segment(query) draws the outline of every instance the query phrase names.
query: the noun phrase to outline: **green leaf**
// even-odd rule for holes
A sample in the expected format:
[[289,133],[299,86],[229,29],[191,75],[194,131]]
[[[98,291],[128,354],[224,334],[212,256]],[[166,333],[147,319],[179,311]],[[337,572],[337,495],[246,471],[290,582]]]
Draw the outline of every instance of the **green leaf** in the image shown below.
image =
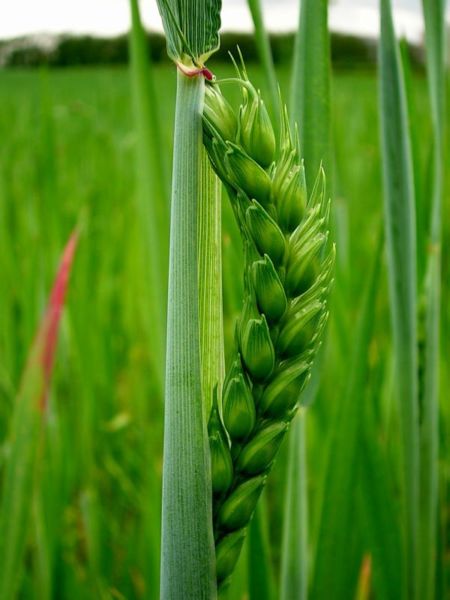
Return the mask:
[[445,59],[446,39],[445,0],[422,0],[423,9],[425,21],[425,28],[426,54],[429,84],[430,101],[432,110],[432,117],[435,135],[441,136],[443,133],[441,126],[444,120],[445,96]]
[[[302,0],[299,21],[295,42],[291,83],[291,102],[290,111],[292,122],[298,124],[300,132],[301,152],[306,164],[307,185],[311,191],[320,165],[324,165],[328,178],[331,160],[330,133],[330,53],[328,23],[328,0]],[[307,597],[309,564],[308,551],[308,514],[306,440],[305,414],[301,413],[294,424],[290,436],[287,473],[288,496],[286,500],[282,555],[281,594],[283,599],[294,597],[303,599]],[[317,361],[313,368],[312,379],[302,396],[302,404],[307,407],[313,402],[318,390],[320,378],[320,366],[324,353],[320,351]]]
[[278,85],[270,43],[270,39],[267,31],[264,25],[263,14],[261,6],[261,0],[248,0],[248,4],[254,25],[255,31],[255,39],[266,82],[267,89],[270,100],[269,107],[275,122],[279,122],[279,100]]
[[425,297],[424,326],[425,343],[422,356],[424,371],[423,387],[421,391],[421,427],[420,431],[421,469],[421,525],[420,530],[422,554],[421,559],[421,578],[420,597],[425,600],[435,598],[435,585],[437,542],[438,475],[439,441],[439,389],[441,277],[442,200],[444,180],[443,173],[444,158],[445,100],[445,2],[441,0],[423,0],[428,81],[433,131],[433,153],[432,188],[430,212],[430,230],[428,234],[428,256],[424,290]]
[[407,104],[401,62],[393,25],[390,0],[381,0],[381,37],[379,50],[381,95],[380,99],[383,168],[384,182],[384,203],[390,297],[394,344],[396,394],[399,404],[402,439],[404,480],[403,487],[405,510],[405,534],[408,589],[408,598],[418,598],[419,545],[418,541],[419,505],[419,432],[417,339],[417,278],[415,204],[412,165],[412,155],[408,124]]
[[291,94],[291,113],[293,120],[299,124],[301,147],[301,153],[305,160],[308,190],[312,189],[320,164],[324,166],[328,181],[331,180],[330,174],[331,164],[330,141],[330,48],[328,26],[328,0],[302,0],[301,5],[299,26],[295,42]]
[[417,276],[419,281],[423,275],[427,258],[426,251],[428,233],[429,215],[429,197],[425,174],[425,170],[421,154],[423,150],[423,132],[414,124],[421,118],[421,114],[415,98],[414,89],[415,80],[412,68],[409,45],[406,39],[401,39],[399,46],[405,86],[405,90],[409,120],[409,129],[411,142],[415,196],[416,212],[417,260]]
[[192,0],[188,2],[181,0],[157,0],[158,7],[162,18],[167,40],[167,51],[170,58],[176,62],[188,66],[201,66],[213,52],[219,48],[219,37],[221,0]]
[[138,0],[130,0],[130,5],[132,25],[130,33],[130,68],[136,136],[137,140],[136,153],[137,209],[142,232],[142,252],[147,267],[148,295],[150,306],[145,306],[148,334],[151,344],[155,366],[155,376],[160,388],[162,396],[164,373],[164,361],[166,306],[169,217],[169,189],[165,153],[161,151],[163,145],[159,122],[157,99],[153,77],[152,66],[148,57],[148,46],[140,18]]

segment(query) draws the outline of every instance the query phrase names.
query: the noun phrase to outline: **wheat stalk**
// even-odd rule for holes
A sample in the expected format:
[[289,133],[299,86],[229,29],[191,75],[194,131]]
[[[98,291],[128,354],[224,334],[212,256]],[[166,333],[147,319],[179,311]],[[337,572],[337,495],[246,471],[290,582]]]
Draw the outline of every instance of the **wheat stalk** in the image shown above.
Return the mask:
[[304,166],[300,158],[298,135],[290,130],[286,107],[281,114],[282,127],[278,148],[271,122],[260,93],[250,82],[244,69],[235,80],[241,87],[244,98],[237,116],[223,96],[217,84],[208,85],[204,113],[204,142],[214,169],[226,186],[242,236],[245,254],[244,279],[245,301],[236,329],[235,357],[225,379],[221,404],[216,399],[209,422],[212,474],[214,526],[218,585],[223,587],[236,564],[248,525],[282,440],[299,406],[301,392],[307,383],[328,315],[327,302],[334,260],[334,247],[328,243],[329,202],[325,200],[325,176],[321,168],[308,200]]

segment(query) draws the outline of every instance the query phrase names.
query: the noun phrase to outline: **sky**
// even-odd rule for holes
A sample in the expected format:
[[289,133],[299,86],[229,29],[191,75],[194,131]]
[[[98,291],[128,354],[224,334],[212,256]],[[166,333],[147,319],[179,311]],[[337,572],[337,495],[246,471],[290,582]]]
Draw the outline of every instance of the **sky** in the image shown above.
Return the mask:
[[[128,0],[12,0],[6,9],[0,10],[0,40],[30,34],[55,33],[88,33],[109,36],[127,32],[129,25],[129,9]],[[376,37],[378,30],[377,8],[380,0],[332,0],[329,16],[330,26],[333,30]],[[393,0],[396,27],[399,34],[404,35],[413,41],[420,41],[423,31],[423,23],[420,10],[421,0]],[[298,13],[298,0],[262,0],[265,22],[272,31],[292,31],[297,23]],[[246,0],[222,0],[222,30],[252,31],[252,24]],[[146,26],[151,29],[161,30],[161,23],[155,0],[140,0],[142,16]],[[450,0],[447,0],[447,17],[450,23]]]

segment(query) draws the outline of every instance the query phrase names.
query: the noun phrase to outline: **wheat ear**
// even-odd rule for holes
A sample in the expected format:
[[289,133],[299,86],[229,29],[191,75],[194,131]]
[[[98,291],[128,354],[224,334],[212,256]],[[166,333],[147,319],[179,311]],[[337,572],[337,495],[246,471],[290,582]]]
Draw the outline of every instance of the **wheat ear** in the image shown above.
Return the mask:
[[217,578],[220,589],[225,585],[236,564],[248,525],[282,440],[300,404],[300,394],[307,383],[328,315],[327,302],[334,261],[334,248],[328,241],[329,202],[325,199],[325,177],[322,168],[308,199],[303,162],[300,157],[297,129],[292,136],[286,108],[282,112],[282,125],[278,148],[271,122],[260,93],[250,82],[244,70],[235,81],[242,87],[243,100],[237,116],[223,96],[217,84],[208,85],[204,113],[204,142],[214,169],[226,186],[243,239],[245,260],[244,273],[245,296],[243,309],[237,324],[235,357],[225,379],[220,409],[216,399],[209,422],[212,474],[214,528],[216,548]]

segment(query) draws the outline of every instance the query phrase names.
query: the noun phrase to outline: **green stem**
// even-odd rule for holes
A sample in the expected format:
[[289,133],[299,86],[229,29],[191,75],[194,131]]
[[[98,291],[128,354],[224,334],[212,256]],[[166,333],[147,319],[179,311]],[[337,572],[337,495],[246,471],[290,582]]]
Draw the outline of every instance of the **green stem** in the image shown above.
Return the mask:
[[202,132],[201,116],[204,93],[204,80],[200,76],[189,78],[178,72],[177,83],[170,246],[166,375],[163,481],[161,591],[161,600],[209,600],[215,596],[214,549],[212,530],[210,471],[208,441],[202,405],[199,339],[197,237],[197,222],[198,200],[201,186]]
[[306,463],[306,411],[302,408],[294,421],[289,438],[289,451],[286,498],[283,535],[283,546],[281,572],[281,591],[280,596],[281,600],[287,600],[294,598],[301,600],[306,600],[308,584],[308,512],[306,486],[307,482]]

